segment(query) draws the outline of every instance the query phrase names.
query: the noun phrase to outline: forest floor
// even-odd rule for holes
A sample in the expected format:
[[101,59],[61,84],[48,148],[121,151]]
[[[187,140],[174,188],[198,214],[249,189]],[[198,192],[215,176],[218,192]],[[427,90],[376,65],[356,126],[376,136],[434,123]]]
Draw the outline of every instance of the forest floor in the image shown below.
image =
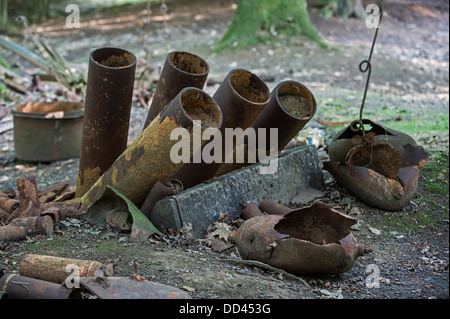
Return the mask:
[[[0,246],[0,266],[9,271],[17,271],[22,257],[28,253],[94,260],[116,264],[115,275],[129,276],[133,271],[133,261],[140,264],[140,275],[150,280],[184,289],[194,298],[281,299],[326,299],[335,298],[358,299],[449,299],[449,222],[448,167],[449,137],[448,133],[449,111],[449,24],[448,3],[444,1],[385,1],[385,13],[372,60],[373,67],[364,116],[376,122],[410,134],[430,155],[427,165],[421,169],[417,194],[410,204],[397,212],[388,212],[368,206],[339,185],[324,171],[326,187],[320,200],[357,219],[359,223],[351,229],[358,242],[372,247],[372,252],[357,259],[352,269],[340,276],[301,276],[308,286],[275,272],[221,259],[240,259],[235,246],[223,252],[215,252],[207,239],[189,240],[180,235],[156,237],[145,243],[128,243],[126,234],[109,229],[95,227],[79,220],[71,220],[57,226],[57,231],[51,237],[38,236]],[[152,19],[147,31],[146,42],[151,54],[150,63],[161,67],[168,52],[175,50],[189,51],[205,58],[212,68],[205,91],[212,94],[231,69],[244,67],[261,76],[272,90],[283,79],[294,79],[308,86],[318,101],[317,113],[309,125],[325,131],[325,145],[318,146],[321,160],[327,159],[323,148],[341,128],[319,124],[329,122],[348,122],[358,117],[366,76],[358,71],[358,64],[368,56],[375,29],[367,29],[363,21],[355,19],[344,20],[334,17],[324,21],[316,8],[309,8],[311,20],[325,40],[337,49],[324,49],[302,36],[284,39],[272,44],[261,44],[248,50],[213,53],[214,46],[224,33],[234,12],[232,0],[208,1],[168,1],[168,17],[165,26],[158,7],[154,4]],[[143,58],[142,39],[145,4],[81,14],[81,29],[67,30],[62,27],[64,20],[53,20],[32,28],[46,36],[50,44],[57,49],[82,72],[87,72],[88,53],[94,48],[112,46],[127,48]],[[74,178],[78,169],[78,159],[49,163],[32,164],[14,159],[13,131],[0,134],[0,189],[15,187],[16,177],[35,176],[39,187]],[[129,137],[131,142],[140,132],[148,110],[136,104],[132,109]],[[366,282],[374,264],[380,270],[376,289]],[[11,63],[19,59],[5,53],[6,60]]]

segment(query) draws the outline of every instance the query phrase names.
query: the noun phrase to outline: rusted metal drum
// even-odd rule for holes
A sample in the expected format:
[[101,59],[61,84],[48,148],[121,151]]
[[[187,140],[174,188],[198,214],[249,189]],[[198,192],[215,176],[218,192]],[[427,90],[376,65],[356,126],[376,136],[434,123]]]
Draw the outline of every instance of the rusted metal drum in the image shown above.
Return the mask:
[[27,103],[16,107],[11,110],[13,116],[14,132],[15,157],[18,159],[33,162],[49,162],[79,157],[81,146],[81,134],[83,122],[84,108],[84,103],[56,101],[54,102],[41,102]]

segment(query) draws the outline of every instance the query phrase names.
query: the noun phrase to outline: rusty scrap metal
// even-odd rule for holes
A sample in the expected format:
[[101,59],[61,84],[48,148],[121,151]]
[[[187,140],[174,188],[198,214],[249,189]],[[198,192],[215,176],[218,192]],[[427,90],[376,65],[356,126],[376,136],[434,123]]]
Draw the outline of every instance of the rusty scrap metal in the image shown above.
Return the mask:
[[31,176],[27,177],[19,178],[16,181],[18,192],[19,206],[10,216],[8,222],[16,218],[32,217],[39,216],[41,207],[38,193],[35,178]]
[[41,102],[29,103],[15,107],[11,111],[13,116],[14,130],[15,157],[22,160],[34,162],[48,162],[72,158],[79,157],[81,145],[81,131],[83,120],[84,104],[80,103],[55,101],[57,102]]
[[[265,129],[266,131],[264,155],[268,153],[271,147],[270,140],[270,129],[276,128],[278,136],[277,152],[282,151],[288,144],[311,119],[315,114],[317,107],[315,97],[307,87],[300,83],[295,81],[283,81],[275,87],[271,94],[270,100],[254,121],[251,126],[255,131],[257,137],[256,140],[259,141],[259,129]],[[216,175],[219,176],[250,164],[246,163],[226,163],[222,165]]]
[[245,207],[242,212],[241,211],[240,217],[246,220],[257,216],[263,216],[264,214],[258,207],[254,202],[249,202]]
[[183,89],[187,87],[194,87],[199,89],[203,89],[209,73],[209,66],[207,62],[200,57],[191,53],[179,51],[171,52],[167,56],[154,94],[152,100],[147,117],[144,124],[144,130],[157,116],[179,93]]
[[10,299],[77,299],[81,298],[79,289],[69,289],[59,284],[27,277],[14,273],[5,273],[0,279],[0,289],[6,292]]
[[418,166],[403,167],[399,169],[398,174],[399,181],[394,179],[390,179],[375,171],[364,167],[340,165],[337,161],[328,161],[323,163],[324,167],[335,179],[338,183],[346,188],[365,202],[371,206],[380,208],[389,211],[396,211],[407,205],[414,196],[417,189],[419,174],[419,170]]
[[26,217],[20,218],[16,218],[10,221],[8,225],[19,227],[23,227],[27,229],[27,233],[30,235],[41,234],[48,235],[53,233],[54,224],[51,216],[46,215],[44,216]]
[[91,51],[89,58],[89,67],[86,92],[85,109],[82,132],[80,160],[76,186],[76,197],[82,197],[124,151],[127,147],[129,124],[136,67],[136,56],[131,52],[117,48],[101,48]]
[[244,130],[251,126],[251,125],[270,100],[270,91],[266,84],[256,75],[247,70],[241,69],[236,69],[229,72],[226,78],[215,93],[213,97],[220,107],[223,113],[223,124],[220,130],[222,141],[222,160],[218,163],[207,163],[203,162],[197,163],[191,162],[186,164],[175,174],[171,178],[180,180],[186,189],[199,184],[213,177],[224,163],[226,158],[230,155],[225,153],[225,131],[228,127],[230,129],[240,128]]
[[108,277],[104,280],[100,281],[90,277],[80,278],[80,285],[101,299],[191,299],[189,294],[177,288],[162,284],[145,280],[135,280],[125,277]]
[[259,208],[261,211],[271,215],[284,215],[294,210],[281,204],[270,200],[262,200],[260,203]]
[[242,258],[259,261],[294,274],[305,275],[330,275],[341,274],[351,269],[357,258],[371,251],[370,247],[359,244],[350,232],[349,227],[355,224],[356,220],[335,210],[329,205],[320,202],[316,202],[310,206],[294,210],[284,215],[273,215],[257,216],[245,221],[234,235],[233,239]]
[[177,180],[171,180],[167,181],[157,181],[148,194],[142,205],[140,209],[145,216],[151,220],[151,213],[156,202],[166,197],[171,196],[180,192],[183,191],[184,188],[181,182]]
[[100,267],[106,267],[104,264],[97,261],[89,260],[84,260],[51,256],[31,254],[27,254],[22,259],[20,265],[20,275],[36,279],[62,284],[71,273],[73,271],[72,266],[77,266],[77,275],[81,277],[92,277]]
[[19,227],[10,225],[6,225],[4,226],[0,226],[0,242],[3,241],[11,241],[20,240],[26,238],[27,234],[27,229],[24,227]]
[[[218,128],[222,125],[222,115],[219,107],[207,93],[195,88],[185,88],[178,95],[152,122],[136,139],[85,195],[81,199],[84,210],[97,201],[108,187],[116,189],[139,208],[156,181],[169,179],[184,163],[175,163],[170,160],[171,149],[178,141],[171,139],[171,132],[177,128],[185,128],[192,142],[194,126],[202,133],[205,129]],[[200,128],[197,122],[199,116],[208,120]],[[197,151],[202,145],[193,145],[190,155]]]
[[0,208],[0,222],[2,223],[6,223],[6,222],[9,218],[10,214],[7,213],[7,212]]
[[11,214],[15,209],[19,207],[19,201],[15,199],[11,199],[7,194],[0,193],[0,209],[1,209],[9,214]]

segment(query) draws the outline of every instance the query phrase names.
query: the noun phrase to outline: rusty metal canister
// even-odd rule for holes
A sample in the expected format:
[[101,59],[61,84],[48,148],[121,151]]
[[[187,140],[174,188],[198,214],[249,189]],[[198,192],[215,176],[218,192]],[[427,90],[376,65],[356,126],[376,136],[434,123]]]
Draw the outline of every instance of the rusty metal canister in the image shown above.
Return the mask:
[[0,209],[4,210],[6,213],[10,214],[19,206],[19,202],[18,200],[9,198],[7,194],[0,193]]
[[10,112],[13,116],[14,132],[15,158],[32,162],[49,162],[79,157],[81,145],[81,131],[83,123],[84,104],[64,101],[57,101],[53,102],[31,102],[14,107]]
[[[255,132],[258,143],[261,134],[260,129],[265,129],[265,151],[267,156],[271,146],[270,140],[271,134],[270,129],[277,128],[277,151],[280,152],[298,133],[310,120],[314,116],[317,107],[315,98],[309,89],[299,82],[289,80],[282,82],[275,87],[271,94],[270,101],[251,125]],[[246,162],[244,163],[226,163],[222,165],[216,175],[219,176],[252,163]],[[245,145],[248,142],[244,141]],[[245,150],[247,153],[247,146]]]
[[[115,188],[137,206],[140,207],[154,184],[159,180],[167,180],[183,165],[182,161],[178,162],[171,159],[171,153],[174,145],[183,142],[172,138],[172,133],[176,129],[188,134],[188,143],[193,144],[189,152],[189,156],[200,149],[205,140],[198,143],[193,143],[194,128],[200,135],[204,130],[220,128],[222,121],[222,114],[218,105],[206,92],[196,88],[190,87],[182,90],[134,141],[85,195],[81,199],[82,206],[86,208],[95,202],[101,197],[108,186]],[[199,118],[203,119],[201,127],[197,122]]]
[[76,197],[80,197],[87,192],[127,147],[129,124],[136,67],[136,58],[133,53],[119,48],[101,48],[91,51],[89,59],[89,67],[86,92],[85,110],[82,133],[80,159],[76,190]]
[[[254,129],[265,128],[278,128],[278,148],[280,152],[298,133],[311,119],[315,115],[317,107],[315,98],[311,91],[305,86],[298,82],[289,80],[282,82],[275,87],[271,94],[271,99],[268,104],[251,125]],[[270,144],[267,140],[266,147]]]
[[0,279],[0,290],[5,291],[8,295],[9,299],[73,299],[80,298],[80,293],[78,289],[70,289],[58,284],[27,277],[14,273],[5,273]]
[[240,128],[244,130],[250,126],[265,107],[270,98],[270,91],[266,84],[256,75],[247,70],[241,69],[235,69],[230,72],[225,79],[216,92],[213,97],[220,107],[223,114],[223,124],[220,130],[222,141],[222,158],[220,162],[206,163],[203,161],[199,163],[193,163],[193,161],[184,165],[172,178],[181,181],[186,189],[201,183],[213,177],[223,164],[226,157],[231,154],[225,154],[225,133],[227,128],[230,129]]
[[23,258],[20,264],[20,275],[33,278],[47,281],[62,284],[71,273],[73,269],[70,267],[68,272],[68,266],[75,266],[77,269],[77,274],[81,277],[93,277],[96,270],[105,265],[97,261],[66,258],[51,256],[31,254],[27,254]]
[[144,130],[153,120],[178,94],[181,90],[187,87],[195,87],[199,89],[203,89],[209,73],[209,66],[205,60],[194,54],[180,51],[169,52],[166,58],[149,110],[144,126]]

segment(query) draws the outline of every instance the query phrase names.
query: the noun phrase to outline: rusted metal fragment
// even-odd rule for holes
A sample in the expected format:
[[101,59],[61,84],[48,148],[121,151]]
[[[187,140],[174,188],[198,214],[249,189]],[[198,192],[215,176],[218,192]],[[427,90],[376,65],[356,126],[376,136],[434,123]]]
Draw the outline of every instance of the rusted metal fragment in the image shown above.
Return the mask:
[[135,280],[125,277],[107,277],[104,282],[99,282],[91,277],[87,277],[83,278],[80,278],[80,284],[89,291],[101,299],[191,299],[190,295],[180,289],[158,283],[145,280]]
[[401,155],[402,162],[401,165],[403,167],[414,166],[418,166],[418,168],[421,168],[426,165],[427,162],[429,157],[429,153],[426,152],[423,147],[419,146],[414,146],[410,144],[407,144],[403,146],[403,152]]
[[407,205],[414,196],[416,192],[418,183],[419,171],[418,166],[403,167],[399,169],[398,174],[399,181],[385,177],[371,169],[363,167],[341,165],[334,161],[323,162],[323,167],[334,177],[336,181],[369,205],[389,211],[396,211]]
[[357,166],[369,168],[377,172],[390,179],[397,179],[398,173],[401,166],[401,159],[398,153],[390,144],[384,143],[378,143],[376,144],[360,145],[352,148],[347,155],[345,164],[349,166]]
[[284,215],[292,211],[292,209],[283,205],[270,200],[262,200],[259,206],[259,209],[264,212],[268,214],[275,215]]
[[137,57],[131,52],[117,48],[99,48],[91,52],[89,58],[89,67],[86,91],[85,110],[82,131],[80,160],[76,186],[76,197],[82,197],[114,162],[127,147],[129,124]]
[[[362,119],[363,123],[372,127],[368,130],[365,130],[366,134],[371,132],[375,134],[374,143],[384,142],[392,145],[397,152],[402,156],[404,146],[408,144],[412,146],[417,146],[415,140],[410,136],[402,132],[391,129],[374,122],[368,119]],[[353,127],[355,122],[351,122],[353,123],[340,131],[334,138],[326,149],[331,161],[335,161],[344,164],[347,154],[354,146],[353,137],[362,135],[361,129]]]
[[47,215],[43,216],[27,217],[21,218],[17,218],[10,221],[8,225],[19,227],[23,227],[26,228],[29,235],[42,234],[48,235],[53,233],[53,229],[54,225],[53,221],[51,217]]
[[156,88],[143,129],[145,129],[158,115],[179,93],[183,89],[189,87],[194,87],[199,89],[203,89],[209,73],[209,66],[207,62],[198,56],[191,53],[179,51],[169,52],[167,56]]
[[[220,109],[212,98],[204,92],[195,88],[185,88],[178,95],[152,122],[135,140],[81,199],[84,209],[86,209],[93,204],[100,198],[107,187],[111,186],[122,194],[137,206],[140,207],[154,184],[159,180],[168,180],[184,163],[176,163],[171,160],[171,151],[173,146],[180,142],[171,138],[171,133],[176,129],[184,128],[189,134],[189,141],[193,140],[194,125],[201,134],[204,130],[215,129],[221,126],[222,116]],[[193,143],[189,153],[192,154],[200,149],[202,143]],[[195,122],[199,117],[205,119],[201,127]]]
[[0,208],[9,214],[13,213],[14,210],[19,207],[20,202],[17,200],[9,198],[8,194],[0,193]]
[[34,177],[30,176],[30,177],[19,178],[16,180],[18,192],[19,203],[19,207],[10,215],[9,222],[15,218],[21,218],[28,217],[39,216],[41,207],[38,193],[36,185],[36,181]]
[[[51,215],[55,223],[56,223],[60,220],[67,218],[82,218],[83,212],[83,208],[80,199],[76,198],[77,199],[73,199],[60,202],[56,202],[44,203],[42,206],[42,215]],[[57,212],[58,216],[52,216]]]
[[[220,159],[211,163],[204,162],[201,156],[202,161],[196,163],[191,157],[191,161],[182,166],[171,178],[180,180],[186,189],[190,188],[214,177],[222,165],[225,165],[226,158],[233,155],[233,148],[229,154],[225,148],[225,133],[226,129],[234,129],[239,128],[243,130],[247,129],[254,121],[270,100],[270,91],[266,84],[256,75],[247,70],[241,69],[235,69],[230,72],[214,94],[213,99],[217,102],[221,109],[223,114],[223,123],[220,129],[217,133],[218,136],[211,137],[210,141],[217,139],[221,139],[222,155]],[[198,151],[203,153],[203,147],[207,147],[209,141]],[[233,146],[237,145],[234,141]]]
[[62,284],[74,270],[76,266],[77,275],[81,277],[90,277],[94,276],[96,270],[105,265],[97,261],[76,259],[42,255],[28,254],[22,258],[20,265],[20,275],[36,279]]
[[241,213],[240,217],[246,220],[256,216],[263,216],[264,214],[258,207],[254,202],[249,202],[245,207]]
[[6,223],[6,222],[8,219],[10,215],[10,214],[7,213],[7,212],[0,208],[0,222],[2,223]]
[[5,225],[7,226],[0,226],[0,242],[3,241],[11,241],[20,240],[26,238],[26,237],[28,233],[26,228],[24,227],[20,227],[9,225]]
[[14,126],[14,135],[15,157],[19,159],[34,162],[49,162],[79,157],[81,144],[81,129],[83,124],[84,104],[72,102],[54,101],[52,102],[31,102],[15,107],[11,110],[13,116]]
[[338,212],[329,205],[320,202],[316,202],[310,206],[294,210],[284,215],[270,215],[254,217],[244,222],[233,237],[242,259],[256,260],[287,271],[294,274],[309,275],[330,275],[341,274],[351,269],[357,258],[370,251],[369,247],[358,244],[349,230],[350,226],[356,223],[355,219]]
[[177,180],[173,180],[163,181],[159,180],[154,185],[144,201],[140,209],[145,216],[150,219],[151,217],[151,213],[156,202],[166,197],[171,196],[180,192],[183,191],[183,186],[181,182]]
[[5,273],[0,279],[0,289],[7,292],[10,299],[80,299],[81,297],[79,289],[69,289],[59,284],[22,276],[14,273]]

